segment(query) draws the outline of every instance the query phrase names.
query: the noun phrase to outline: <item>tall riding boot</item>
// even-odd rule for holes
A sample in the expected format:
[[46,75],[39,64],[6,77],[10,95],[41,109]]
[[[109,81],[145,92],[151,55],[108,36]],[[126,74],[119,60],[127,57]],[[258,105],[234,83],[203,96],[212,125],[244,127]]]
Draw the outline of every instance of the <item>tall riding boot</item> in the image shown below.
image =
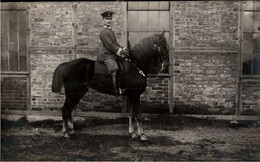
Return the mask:
[[113,85],[113,94],[116,95],[120,95],[119,90],[117,86],[116,77],[116,72],[113,72],[111,73]]

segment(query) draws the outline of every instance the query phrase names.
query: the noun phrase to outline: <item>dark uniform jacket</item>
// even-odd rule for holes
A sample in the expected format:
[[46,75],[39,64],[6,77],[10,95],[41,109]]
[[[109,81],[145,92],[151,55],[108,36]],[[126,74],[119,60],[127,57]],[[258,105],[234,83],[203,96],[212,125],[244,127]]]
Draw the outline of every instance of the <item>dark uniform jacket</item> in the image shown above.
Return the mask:
[[116,54],[119,49],[119,48],[123,48],[117,42],[114,32],[111,29],[105,28],[100,32],[100,38],[103,44],[103,46],[100,50],[99,52],[98,61],[103,61],[107,59],[112,59],[117,60],[117,56]]

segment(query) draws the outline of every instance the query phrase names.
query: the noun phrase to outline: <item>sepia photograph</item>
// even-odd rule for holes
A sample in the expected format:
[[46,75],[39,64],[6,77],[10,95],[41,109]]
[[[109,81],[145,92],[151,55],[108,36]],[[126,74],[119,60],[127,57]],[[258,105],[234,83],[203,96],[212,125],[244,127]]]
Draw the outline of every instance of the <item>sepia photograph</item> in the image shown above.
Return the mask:
[[260,161],[260,0],[254,0],[162,1],[128,1],[1,1],[1,60],[1,87],[0,91],[1,111],[1,161]]

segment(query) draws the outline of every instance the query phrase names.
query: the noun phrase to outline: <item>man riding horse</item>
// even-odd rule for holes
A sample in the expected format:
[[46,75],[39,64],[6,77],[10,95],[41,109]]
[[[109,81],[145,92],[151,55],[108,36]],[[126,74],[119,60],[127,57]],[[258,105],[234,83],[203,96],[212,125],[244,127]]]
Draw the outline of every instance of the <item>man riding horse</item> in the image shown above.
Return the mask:
[[111,29],[111,24],[113,12],[109,11],[107,11],[101,14],[103,18],[104,25],[102,30],[100,33],[100,38],[103,45],[103,46],[100,53],[98,57],[98,61],[103,61],[106,66],[107,66],[109,74],[111,75],[112,79],[113,87],[113,91],[114,95],[120,95],[120,93],[118,87],[117,88],[116,74],[119,68],[117,62],[118,56],[125,58],[129,56],[129,52],[128,49],[125,48],[118,44],[115,34]]

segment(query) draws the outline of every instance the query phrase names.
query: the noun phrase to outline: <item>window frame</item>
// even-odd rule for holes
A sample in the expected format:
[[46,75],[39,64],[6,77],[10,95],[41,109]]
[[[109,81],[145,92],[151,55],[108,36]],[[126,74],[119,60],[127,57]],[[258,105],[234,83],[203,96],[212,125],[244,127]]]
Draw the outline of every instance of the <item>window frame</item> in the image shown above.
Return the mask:
[[[244,1],[242,2],[241,11],[241,33],[242,37],[241,48],[241,72],[240,74],[242,78],[259,78],[260,74],[260,72],[257,73],[259,74],[254,74],[254,71],[259,69],[256,66],[256,70],[254,67],[255,66],[254,62],[254,58],[256,57],[260,57],[260,50],[258,49],[259,50],[255,52],[254,49],[254,43],[252,45],[252,52],[250,53],[246,53],[244,52],[246,43],[245,39],[246,35],[252,35],[252,41],[254,42],[254,35],[258,35],[255,37],[260,37],[260,31],[257,31],[256,32],[254,19],[255,13],[259,13],[259,17],[260,16],[260,12],[259,9],[260,3],[258,6],[259,1]],[[252,13],[253,19],[252,29],[249,31],[244,31],[244,26],[243,26],[245,22],[243,21],[244,13]],[[245,69],[246,70],[244,66],[246,66],[245,61],[246,63],[245,58],[249,58],[250,57],[252,59],[247,62],[251,61],[250,62],[250,68],[248,73],[244,73]],[[258,65],[260,62],[260,58],[256,65]]]
[[[0,11],[2,17],[2,12],[8,12],[8,18],[9,16],[10,18],[10,13],[15,12],[17,12],[17,31],[12,31],[17,34],[16,39],[16,40],[18,44],[17,50],[10,51],[10,26],[8,21],[8,26],[7,32],[8,30],[7,38],[8,42],[7,47],[8,45],[7,53],[7,69],[3,70],[2,67],[2,58],[1,61],[1,74],[5,74],[24,75],[29,75],[30,68],[29,63],[30,56],[29,55],[29,39],[30,35],[29,26],[29,14],[27,6],[27,4],[22,2],[2,2]],[[11,69],[10,58],[10,52],[17,52],[17,56],[16,61],[17,70],[13,70]],[[19,32],[21,31],[19,27],[21,22],[20,21],[20,15],[21,17],[23,13],[24,15],[24,24],[26,24],[26,25],[23,31],[25,33]],[[20,42],[21,40],[25,40],[25,46],[24,50],[21,50]],[[26,57],[24,58],[25,62],[20,62],[21,57]],[[20,34],[26,38],[21,38]],[[7,20],[10,21],[9,19]],[[1,33],[2,35],[2,30]],[[2,49],[2,44],[1,47]]]
[[[158,17],[160,20],[161,13],[159,12],[168,12],[168,30],[164,30],[168,35],[166,35],[166,37],[169,47],[170,47],[171,47],[171,22],[171,2],[169,1],[147,1],[141,2],[143,1],[137,1],[133,2],[129,1],[128,3],[127,1],[126,8],[127,19],[126,24],[127,24],[126,33],[126,40],[130,42],[129,36],[130,34],[128,33],[132,32],[136,34],[138,33],[142,33],[145,34],[146,32],[146,36],[150,34],[148,33],[159,33],[163,31],[163,30],[157,29],[159,30],[148,30],[149,24],[149,17],[147,19],[147,25],[148,25],[146,30],[141,30],[137,29],[133,30],[129,29],[129,24],[128,26],[129,18],[129,12],[136,11],[138,16],[139,12],[147,12],[147,16],[149,16],[149,11],[150,12],[155,12],[157,11],[159,16]],[[139,3],[139,2],[143,3],[147,3],[148,7],[144,8],[139,8],[138,4],[137,7],[135,8],[129,8],[129,4],[132,3]],[[170,65],[167,70],[167,72],[163,72],[156,74],[149,74],[149,76],[169,76],[170,74]],[[149,7],[150,2],[154,3],[158,3],[158,8],[149,8],[150,6]],[[166,7],[165,3],[163,7],[160,6],[160,2],[164,2],[163,3],[167,2],[167,6]],[[171,63],[170,52],[169,50],[169,66]],[[172,48],[170,48],[168,49],[170,50]],[[133,45],[130,46],[133,47]],[[167,37],[168,36],[168,39]],[[128,47],[128,44],[127,45]]]

